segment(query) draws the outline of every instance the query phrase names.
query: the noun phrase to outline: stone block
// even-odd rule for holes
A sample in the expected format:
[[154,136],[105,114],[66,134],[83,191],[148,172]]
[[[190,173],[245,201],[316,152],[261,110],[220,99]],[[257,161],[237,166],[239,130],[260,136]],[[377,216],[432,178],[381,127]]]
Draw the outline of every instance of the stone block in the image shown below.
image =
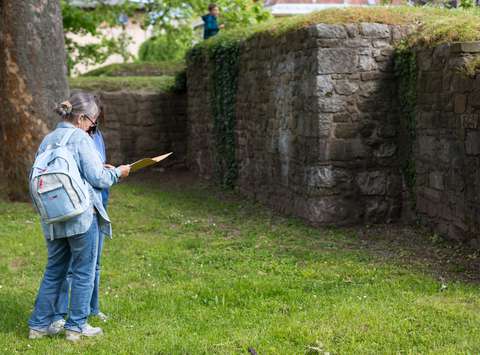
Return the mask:
[[378,132],[379,137],[386,138],[392,138],[396,136],[397,134],[397,130],[396,126],[390,124],[386,124],[379,127]]
[[369,156],[369,148],[363,143],[361,139],[355,138],[356,139],[342,140],[330,140],[327,145],[328,149],[327,159],[335,161],[346,161],[365,158]]
[[468,156],[469,155],[480,155],[480,132],[478,131],[468,131],[466,135],[465,142],[465,150]]
[[439,190],[443,190],[444,188],[443,174],[439,171],[431,171],[429,175],[429,186],[432,188]]
[[330,75],[317,75],[316,78],[316,83],[317,95],[323,95],[321,96],[327,95],[331,95],[334,89],[334,83]]
[[362,172],[356,175],[355,181],[362,195],[385,195],[387,191],[387,176],[385,172],[381,171],[371,171],[367,172]]
[[346,80],[337,80],[335,83],[335,91],[340,95],[350,95],[354,93],[358,90],[359,86],[357,85],[359,84],[354,81]]
[[393,142],[386,142],[381,144],[380,143],[379,147],[374,150],[374,156],[378,158],[387,158],[391,157],[395,155],[397,151],[397,147],[395,143]]
[[334,134],[336,138],[353,138],[357,135],[359,131],[359,127],[358,124],[354,123],[337,123],[334,130]]
[[310,30],[313,35],[318,38],[327,39],[346,39],[348,35],[346,30],[344,26],[338,25],[318,24],[311,27]]
[[454,112],[457,113],[464,113],[466,109],[466,103],[467,99],[466,95],[460,94],[456,94],[454,100]]
[[480,42],[476,41],[474,42],[459,42],[451,44],[450,49],[452,53],[479,53],[480,51]]
[[357,65],[358,59],[355,50],[351,49],[337,48],[328,48],[326,49],[319,49],[317,55],[317,73],[320,74],[347,73],[351,73],[355,72]]
[[358,57],[358,64],[357,69],[361,71],[370,71],[378,69],[379,65],[371,55],[361,55],[359,56]]
[[347,103],[343,98],[335,96],[330,97],[326,96],[327,97],[319,97],[318,100],[318,108],[319,112],[329,113],[333,113],[340,112],[344,111],[347,105]]
[[350,180],[350,175],[348,171],[340,168],[336,168],[331,165],[325,165],[323,166],[307,166],[304,173],[305,179],[304,183],[307,187],[315,189],[329,189],[334,187],[340,184],[344,184]]
[[361,23],[359,26],[360,30],[360,34],[367,37],[374,38],[390,38],[391,34],[390,29],[388,25],[372,23]]
[[344,225],[358,222],[358,216],[359,210],[356,206],[355,201],[341,196],[328,196],[330,197],[312,198],[308,199],[305,203],[304,214],[307,219],[317,224],[327,224]]

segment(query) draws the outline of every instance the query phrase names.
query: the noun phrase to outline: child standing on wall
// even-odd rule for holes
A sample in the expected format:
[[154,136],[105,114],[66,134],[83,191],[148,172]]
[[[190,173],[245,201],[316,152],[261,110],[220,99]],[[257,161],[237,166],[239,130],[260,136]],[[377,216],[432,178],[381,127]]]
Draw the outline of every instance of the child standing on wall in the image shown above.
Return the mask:
[[219,14],[219,7],[215,4],[211,3],[208,7],[209,13],[206,15],[202,16],[202,20],[204,21],[204,39],[207,39],[215,35],[219,32],[219,30],[224,28],[224,24],[218,25],[217,22],[217,18]]

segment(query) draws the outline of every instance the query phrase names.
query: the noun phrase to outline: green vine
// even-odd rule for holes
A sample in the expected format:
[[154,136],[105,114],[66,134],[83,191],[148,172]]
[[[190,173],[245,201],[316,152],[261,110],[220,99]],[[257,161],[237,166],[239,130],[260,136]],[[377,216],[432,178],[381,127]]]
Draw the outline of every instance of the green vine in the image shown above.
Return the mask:
[[239,41],[223,41],[211,47],[209,51],[209,57],[211,68],[211,104],[213,115],[213,129],[215,144],[214,158],[215,166],[215,176],[223,187],[233,188],[238,174],[235,153],[235,134],[236,112],[236,103],[239,63]]
[[416,203],[415,192],[416,175],[415,160],[413,149],[416,136],[416,124],[415,111],[417,95],[416,87],[417,79],[417,74],[416,55],[412,48],[402,44],[397,47],[395,54],[395,75],[399,82],[398,90],[400,105],[403,114],[405,118],[402,122],[406,133],[407,145],[405,148],[405,158],[402,167],[402,172],[409,192],[410,198],[414,208]]

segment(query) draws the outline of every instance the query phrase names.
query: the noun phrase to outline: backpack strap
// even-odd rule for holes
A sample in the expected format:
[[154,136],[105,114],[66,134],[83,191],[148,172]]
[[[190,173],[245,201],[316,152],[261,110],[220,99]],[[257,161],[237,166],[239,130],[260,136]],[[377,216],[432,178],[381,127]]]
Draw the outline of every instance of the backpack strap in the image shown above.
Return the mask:
[[65,134],[60,142],[59,144],[58,142],[58,146],[64,146],[66,145],[73,134],[77,129],[78,128],[71,128],[73,129],[68,129],[70,130],[66,133]]

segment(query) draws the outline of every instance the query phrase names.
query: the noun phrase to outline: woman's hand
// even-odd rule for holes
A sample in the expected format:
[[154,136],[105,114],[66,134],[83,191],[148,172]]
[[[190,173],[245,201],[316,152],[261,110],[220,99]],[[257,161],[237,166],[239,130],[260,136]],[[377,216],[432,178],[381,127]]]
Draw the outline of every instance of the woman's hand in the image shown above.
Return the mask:
[[122,165],[118,167],[120,169],[121,173],[121,177],[124,178],[128,176],[129,176],[130,170],[130,165]]

